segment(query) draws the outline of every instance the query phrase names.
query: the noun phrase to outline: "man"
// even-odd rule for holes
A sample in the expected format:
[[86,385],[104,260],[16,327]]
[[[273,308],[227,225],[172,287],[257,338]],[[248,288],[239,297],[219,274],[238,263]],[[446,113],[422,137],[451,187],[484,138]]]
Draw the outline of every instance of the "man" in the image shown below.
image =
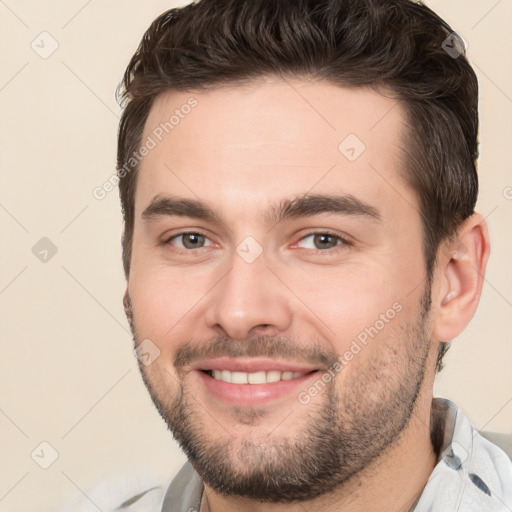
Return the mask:
[[128,284],[124,301],[140,361],[140,369],[153,401],[189,460],[166,491],[161,511],[233,512],[238,511],[512,511],[512,464],[503,451],[480,436],[453,402],[433,398],[433,382],[449,342],[462,332],[476,311],[490,249],[486,222],[474,209],[478,188],[476,171],[478,119],[476,78],[464,55],[462,42],[449,26],[422,3],[405,0],[203,0],[165,13],[152,23],[127,69],[120,92],[125,106],[119,130],[118,173],[124,219],[123,260]]

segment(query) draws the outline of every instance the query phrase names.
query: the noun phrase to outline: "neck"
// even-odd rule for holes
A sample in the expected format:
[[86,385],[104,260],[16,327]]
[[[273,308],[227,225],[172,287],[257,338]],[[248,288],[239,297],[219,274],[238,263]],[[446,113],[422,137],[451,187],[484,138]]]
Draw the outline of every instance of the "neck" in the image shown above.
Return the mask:
[[343,510],[343,512],[365,512],[377,508],[383,512],[409,512],[422,492],[436,464],[436,455],[432,446],[430,433],[431,423],[430,417],[432,394],[427,397],[419,399],[409,423],[397,440],[370,465],[342,485],[334,492],[306,502],[286,504],[273,504],[258,502],[249,499],[220,496],[211,488],[205,485],[204,500],[207,506],[201,507],[201,512],[285,512],[302,512],[306,509],[310,512],[331,512]]

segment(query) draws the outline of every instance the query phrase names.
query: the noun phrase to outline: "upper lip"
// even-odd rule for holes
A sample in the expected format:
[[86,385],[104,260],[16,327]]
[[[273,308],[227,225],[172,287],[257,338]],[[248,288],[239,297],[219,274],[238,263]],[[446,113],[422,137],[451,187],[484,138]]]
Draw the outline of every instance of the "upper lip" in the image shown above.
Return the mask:
[[190,368],[193,370],[225,370],[233,372],[237,372],[252,373],[262,371],[286,371],[306,373],[317,370],[319,368],[302,363],[282,361],[262,358],[237,358],[222,357],[218,358],[203,360],[192,364]]

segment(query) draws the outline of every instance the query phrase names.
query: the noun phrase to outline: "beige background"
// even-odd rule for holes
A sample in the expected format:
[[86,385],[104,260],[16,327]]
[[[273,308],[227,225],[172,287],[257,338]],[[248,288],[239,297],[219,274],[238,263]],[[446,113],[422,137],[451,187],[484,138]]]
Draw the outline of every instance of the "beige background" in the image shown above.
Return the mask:
[[[39,2],[32,0],[8,0],[0,3],[0,39],[3,59],[0,68],[0,166],[0,218],[2,247],[0,265],[0,511],[38,511],[65,498],[83,498],[95,484],[120,474],[142,479],[160,475],[171,477],[185,460],[152,405],[138,373],[121,301],[124,285],[120,254],[121,216],[116,188],[101,201],[94,198],[91,191],[110,177],[115,169],[116,135],[119,110],[114,98],[115,88],[146,27],[161,12],[180,3],[168,1],[58,0]],[[436,383],[436,392],[457,402],[479,428],[512,434],[512,272],[512,239],[510,232],[512,221],[512,129],[511,0],[433,0],[428,2],[469,44],[468,54],[481,80],[481,191],[478,208],[489,220],[493,248],[481,305],[473,322],[453,346],[447,358],[447,366]],[[43,440],[53,445],[59,458],[45,471],[30,456]],[[42,237],[48,237],[59,251],[44,264],[32,252],[32,248]],[[39,52],[50,51],[53,39],[59,48],[45,60],[31,47],[32,41]]]

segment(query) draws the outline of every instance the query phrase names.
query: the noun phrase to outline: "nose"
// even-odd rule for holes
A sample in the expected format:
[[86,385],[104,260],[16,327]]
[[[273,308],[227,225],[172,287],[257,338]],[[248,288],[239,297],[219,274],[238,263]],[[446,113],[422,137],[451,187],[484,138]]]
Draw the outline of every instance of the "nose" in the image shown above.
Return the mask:
[[266,259],[263,253],[254,261],[249,263],[235,253],[231,261],[230,269],[215,287],[209,295],[209,302],[206,314],[206,319],[208,326],[219,334],[240,340],[253,336],[262,335],[272,336],[284,332],[290,327],[292,320],[291,304],[288,290],[284,285],[267,266]]

